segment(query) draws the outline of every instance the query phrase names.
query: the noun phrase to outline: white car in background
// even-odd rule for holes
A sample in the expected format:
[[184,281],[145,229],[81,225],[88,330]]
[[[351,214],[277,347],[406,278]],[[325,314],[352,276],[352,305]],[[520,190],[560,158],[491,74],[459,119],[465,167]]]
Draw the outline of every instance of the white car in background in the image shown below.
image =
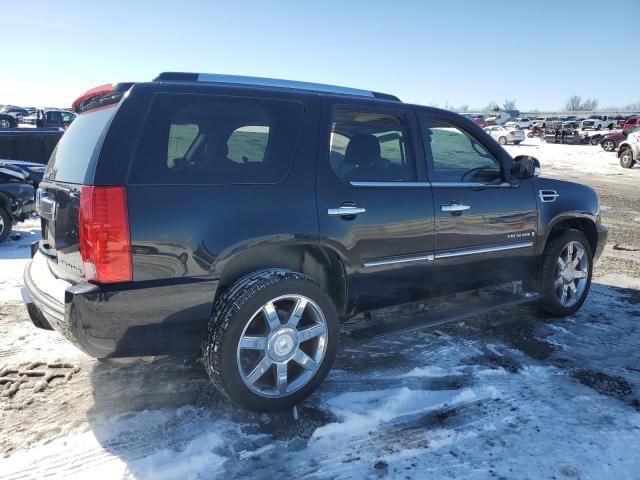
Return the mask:
[[518,117],[508,121],[503,125],[506,127],[514,127],[518,129],[526,129],[531,128],[532,124],[532,120],[530,118],[524,117]]
[[485,131],[494,138],[502,145],[510,143],[517,145],[521,143],[525,139],[525,135],[523,131],[512,127],[505,127],[495,125],[497,126],[493,126],[485,128]]

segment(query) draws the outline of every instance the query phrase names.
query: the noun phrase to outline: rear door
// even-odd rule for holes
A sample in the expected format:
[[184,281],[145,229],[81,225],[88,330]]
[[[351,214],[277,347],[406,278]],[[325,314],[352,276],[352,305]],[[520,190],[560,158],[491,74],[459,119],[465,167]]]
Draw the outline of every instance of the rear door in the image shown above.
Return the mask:
[[360,311],[421,297],[431,284],[434,241],[434,211],[424,163],[416,161],[422,154],[414,112],[402,105],[381,106],[380,102],[354,101],[344,103],[327,99],[323,106],[318,152],[317,201],[321,242],[338,252],[347,268],[349,277],[349,295],[352,301],[350,308]]
[[507,183],[499,147],[486,144],[463,123],[454,117],[440,118],[423,111],[419,118],[432,185],[436,222],[435,257],[439,280],[459,290],[505,281],[521,279],[527,270],[534,251],[537,223],[537,208],[531,182]]

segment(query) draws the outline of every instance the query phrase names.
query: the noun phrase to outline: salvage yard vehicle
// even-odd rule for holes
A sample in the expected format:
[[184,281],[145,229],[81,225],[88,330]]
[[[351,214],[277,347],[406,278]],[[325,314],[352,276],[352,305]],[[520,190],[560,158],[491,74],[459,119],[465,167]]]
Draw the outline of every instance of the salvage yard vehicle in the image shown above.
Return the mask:
[[636,131],[640,131],[640,125],[622,130],[617,130],[607,134],[603,136],[599,143],[604,150],[608,152],[612,152],[616,150],[619,144],[625,140],[629,134]]
[[524,132],[513,127],[509,128],[501,126],[493,126],[485,128],[486,132],[498,141],[501,145],[505,145],[509,143],[512,143],[516,145],[520,144],[525,138]]
[[614,117],[610,117],[605,115],[592,115],[585,119],[581,123],[581,127],[583,130],[588,129],[593,129],[597,130],[602,129],[610,129],[614,128],[618,124]]
[[471,121],[453,112],[404,103],[392,95],[343,87],[259,78],[168,72],[147,83],[105,85],[81,96],[73,105],[80,114],[59,142],[36,195],[43,239],[32,247],[32,258],[25,270],[23,296],[35,326],[55,329],[89,355],[99,359],[201,353],[208,376],[224,397],[251,410],[277,410],[292,407],[313,392],[330,369],[340,342],[340,323],[370,310],[513,282],[515,289],[492,293],[418,319],[404,317],[369,330],[366,324],[349,334],[349,341],[367,341],[377,336],[412,331],[501,307],[537,301],[552,316],[572,315],[582,306],[590,287],[592,270],[606,243],[607,229],[601,224],[598,196],[591,188],[570,182],[539,178],[539,162],[530,156],[511,157],[494,139]]
[[637,131],[628,135],[626,140],[620,143],[618,150],[618,156],[620,164],[623,168],[632,168],[636,163],[640,161],[640,131]]
[[0,160],[0,243],[4,242],[11,232],[13,224],[27,219],[35,210],[35,197],[34,199],[35,188],[34,184],[23,170]]
[[524,117],[518,117],[508,121],[503,125],[506,127],[514,127],[518,129],[527,129],[531,127],[532,123],[531,119]]

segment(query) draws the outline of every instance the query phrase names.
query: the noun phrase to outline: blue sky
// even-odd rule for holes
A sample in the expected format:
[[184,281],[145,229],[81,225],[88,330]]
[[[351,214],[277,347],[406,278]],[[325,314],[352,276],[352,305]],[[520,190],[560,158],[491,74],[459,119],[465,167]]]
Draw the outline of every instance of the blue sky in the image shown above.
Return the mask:
[[264,1],[244,0],[235,2],[157,1],[24,1],[6,0],[0,3],[3,44],[0,48],[0,103],[67,106],[84,90],[109,81],[148,81],[161,71],[194,71],[262,76],[336,84],[393,93],[406,101],[424,104],[485,106],[490,100],[516,99],[518,108],[554,109],[562,106],[571,94],[599,98],[601,107],[640,102],[640,63],[633,32],[640,19],[640,0],[590,1],[475,1],[471,0],[425,1]]

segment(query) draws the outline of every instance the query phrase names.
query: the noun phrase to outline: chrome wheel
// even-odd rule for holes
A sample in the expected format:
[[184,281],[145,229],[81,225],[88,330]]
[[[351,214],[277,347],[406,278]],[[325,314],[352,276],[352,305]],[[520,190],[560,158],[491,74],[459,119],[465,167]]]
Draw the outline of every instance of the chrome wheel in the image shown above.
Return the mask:
[[611,140],[605,140],[602,144],[603,149],[608,152],[611,152],[615,150],[615,143]]
[[6,119],[2,118],[4,119],[0,119],[0,128],[10,128],[11,126],[10,122]]
[[557,260],[556,271],[554,286],[556,294],[562,306],[568,308],[573,306],[581,299],[585,291],[589,274],[589,260],[584,247],[580,242],[572,241],[565,246]]
[[254,313],[243,330],[237,349],[237,367],[244,384],[255,393],[263,397],[276,398],[287,396],[303,387],[312,379],[322,363],[328,342],[328,330],[325,317],[321,309],[310,299],[301,295],[285,295],[269,301]]

